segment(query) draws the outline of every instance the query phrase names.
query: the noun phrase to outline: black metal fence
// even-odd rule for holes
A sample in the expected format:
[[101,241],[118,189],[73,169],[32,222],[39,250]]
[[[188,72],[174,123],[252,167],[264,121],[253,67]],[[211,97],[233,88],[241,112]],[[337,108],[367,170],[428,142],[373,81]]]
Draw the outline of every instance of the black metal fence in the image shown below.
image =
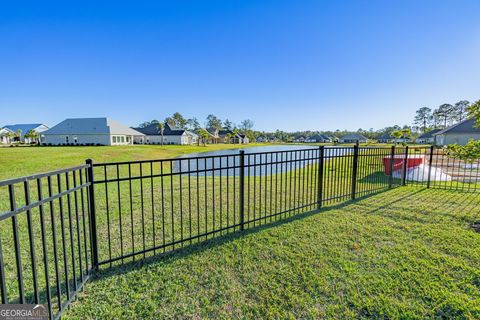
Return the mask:
[[60,316],[90,276],[93,269],[91,245],[92,235],[91,213],[88,209],[89,196],[88,189],[91,185],[87,176],[88,164],[77,167],[10,180],[0,181],[0,222],[0,291],[2,304],[15,303],[47,304],[50,315]]
[[441,150],[430,148],[394,147],[321,147],[308,149],[254,153],[243,153],[213,156],[93,164],[89,159],[84,166],[0,182],[0,241],[0,279],[2,303],[47,303],[52,318],[59,317],[96,268],[111,266],[169,251],[229,233],[250,228],[378,192],[400,185],[415,184],[430,187],[477,191],[480,175],[479,162],[467,163],[445,156]]

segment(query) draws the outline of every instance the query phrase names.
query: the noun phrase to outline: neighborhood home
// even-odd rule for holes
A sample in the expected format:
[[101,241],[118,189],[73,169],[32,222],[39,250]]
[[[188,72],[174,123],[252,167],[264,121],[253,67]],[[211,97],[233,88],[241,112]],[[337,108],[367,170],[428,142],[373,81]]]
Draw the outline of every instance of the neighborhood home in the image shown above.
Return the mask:
[[377,138],[377,141],[380,143],[391,143],[395,142],[396,138],[394,137],[389,133],[385,133],[381,135]]
[[352,133],[354,134],[348,134],[340,138],[340,142],[343,143],[366,143],[368,139],[364,136],[360,134],[356,133]]
[[383,134],[377,138],[377,141],[380,143],[409,143],[413,141],[411,139],[407,137],[403,138],[404,137],[398,138],[397,138],[393,136],[389,133],[385,133]]
[[427,132],[421,135],[416,139],[416,143],[421,144],[435,144],[435,138],[434,134],[435,134],[441,131],[443,129],[434,129],[434,130]]
[[187,145],[194,144],[198,142],[198,135],[194,133],[184,129],[178,128],[165,122],[163,133],[163,135],[157,124],[151,124],[146,127],[142,128],[132,128],[135,130],[143,134],[143,136],[139,136],[135,138],[134,143],[137,144],[166,144]]
[[[16,124],[14,125],[6,125],[1,129],[6,131],[3,133],[14,133],[9,135],[4,139],[10,141],[7,143],[16,142],[23,142],[28,143],[39,142],[41,134],[50,128],[44,124]],[[25,135],[30,131],[32,131],[40,135],[38,139],[26,138]],[[0,130],[0,135],[3,134]],[[2,141],[3,143],[3,138]]]
[[126,126],[108,118],[74,118],[64,120],[50,129],[42,133],[42,145],[126,145],[133,144],[134,140],[143,137],[143,134]]
[[438,132],[434,134],[436,144],[441,145],[447,145],[454,144],[465,145],[470,139],[476,140],[480,140],[480,128],[475,127],[475,118],[470,118]]
[[246,136],[239,133],[234,133],[233,131],[229,130],[219,130],[218,135],[220,142],[226,143],[239,144],[248,144],[249,140]]
[[249,143],[249,139],[244,134],[236,133],[232,132],[234,131],[224,129],[220,130],[217,133],[215,129],[210,128],[206,131],[210,133],[211,137],[213,143],[222,143],[243,144],[247,144]]
[[9,144],[13,141],[15,134],[14,132],[7,128],[0,128],[0,143],[3,144]]
[[293,141],[293,142],[298,143],[304,143],[306,140],[307,139],[303,136],[298,136],[300,137],[296,137]]
[[[238,140],[239,142],[237,143],[244,144],[248,144],[249,142],[249,138],[244,134],[238,133],[237,135],[239,140]],[[234,143],[236,143],[235,141]]]
[[306,139],[305,142],[310,143],[328,143],[333,141],[328,136],[324,135],[323,135],[315,135]]

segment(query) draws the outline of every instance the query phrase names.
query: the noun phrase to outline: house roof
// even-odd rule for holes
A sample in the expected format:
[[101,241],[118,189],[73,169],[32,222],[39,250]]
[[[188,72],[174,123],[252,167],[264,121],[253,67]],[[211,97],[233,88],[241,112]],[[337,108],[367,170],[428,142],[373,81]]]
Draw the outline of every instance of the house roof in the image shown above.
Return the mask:
[[330,138],[328,136],[320,134],[316,134],[318,135],[314,135],[308,138],[308,139],[313,140],[330,140]]
[[[231,134],[234,132],[231,130],[221,129],[223,130],[219,130],[218,133],[219,136],[227,136],[225,135]],[[209,129],[209,132],[214,133],[210,131],[212,129]]]
[[433,135],[437,135],[449,133],[480,133],[480,128],[475,127],[474,125],[476,121],[476,119],[474,118],[470,118],[456,124],[440,131]]
[[116,134],[129,135],[142,136],[142,133],[108,118],[69,118],[71,119],[66,119],[48,130],[43,132],[44,135],[61,134]]
[[[184,134],[185,133],[191,134],[192,135],[196,135],[195,133],[179,128],[169,125],[171,124],[165,123],[165,125],[163,135],[166,136],[179,136]],[[151,124],[146,127],[142,128],[133,128],[133,129],[146,135],[154,136],[155,135],[161,135],[161,133],[159,129],[157,124]]]
[[424,139],[433,138],[433,135],[441,131],[443,129],[434,129],[428,132],[424,133],[417,138],[418,139]]
[[39,132],[45,131],[45,129],[41,128],[43,130],[37,130],[42,126],[47,129],[49,128],[46,125],[37,123],[34,124],[18,124],[10,125],[6,125],[3,127],[12,131],[13,132],[17,132],[15,131],[21,130],[22,133],[21,134],[22,136],[28,132],[28,131],[33,130]]
[[369,140],[364,136],[363,135],[356,133],[352,133],[354,134],[349,134],[345,135],[340,139],[344,140]]
[[15,132],[10,129],[5,127],[4,128],[0,128],[0,133],[5,132],[13,133]]
[[384,133],[377,138],[377,140],[390,140],[397,139],[391,135],[392,134],[385,132],[387,133]]

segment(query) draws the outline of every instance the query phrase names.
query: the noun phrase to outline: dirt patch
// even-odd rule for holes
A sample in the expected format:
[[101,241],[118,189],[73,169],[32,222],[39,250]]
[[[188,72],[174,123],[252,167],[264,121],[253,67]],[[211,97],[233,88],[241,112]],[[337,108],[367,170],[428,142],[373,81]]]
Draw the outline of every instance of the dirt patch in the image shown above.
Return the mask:
[[472,224],[471,228],[472,226],[473,230],[477,232],[478,233],[480,233],[480,221],[476,221]]

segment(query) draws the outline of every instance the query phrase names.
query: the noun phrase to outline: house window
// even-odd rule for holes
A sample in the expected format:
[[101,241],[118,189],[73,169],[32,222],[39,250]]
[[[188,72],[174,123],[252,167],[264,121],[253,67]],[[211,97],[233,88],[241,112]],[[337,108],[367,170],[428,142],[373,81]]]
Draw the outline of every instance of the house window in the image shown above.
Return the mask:
[[116,143],[117,142],[117,138],[118,137],[114,136],[112,138],[113,143]]
[[125,142],[124,138],[126,137],[122,136],[119,138],[121,139],[121,143],[124,143]]
[[65,143],[69,143],[69,138],[67,135],[65,138]]
[[74,143],[77,143],[78,141],[77,136],[73,136],[75,137],[72,139],[74,139]]
[[130,138],[128,135],[126,138],[126,142],[129,143],[130,143]]

